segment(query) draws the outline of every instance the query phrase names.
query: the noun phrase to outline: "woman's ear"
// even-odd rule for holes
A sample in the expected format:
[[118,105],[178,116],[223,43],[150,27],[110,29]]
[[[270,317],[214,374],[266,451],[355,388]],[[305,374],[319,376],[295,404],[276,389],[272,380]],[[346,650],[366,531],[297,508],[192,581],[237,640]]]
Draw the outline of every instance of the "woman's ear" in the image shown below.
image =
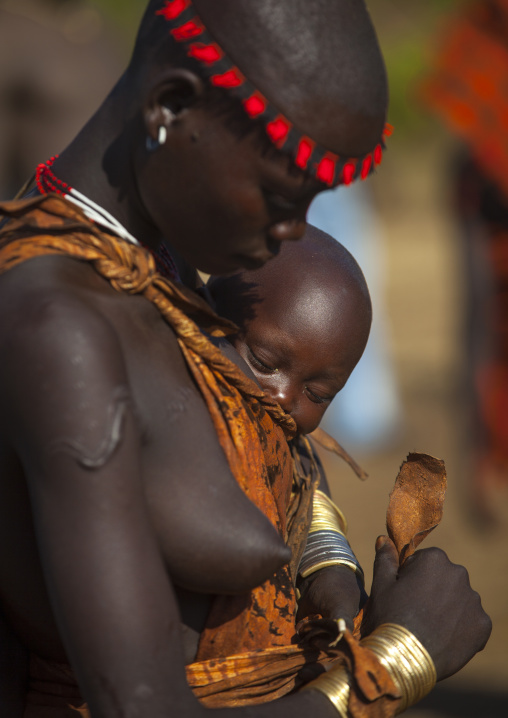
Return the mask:
[[194,73],[185,69],[177,68],[168,70],[158,77],[147,97],[143,109],[143,117],[148,136],[154,143],[163,144],[161,138],[165,141],[170,126],[176,122],[183,111],[192,105],[203,94],[204,88],[202,80]]

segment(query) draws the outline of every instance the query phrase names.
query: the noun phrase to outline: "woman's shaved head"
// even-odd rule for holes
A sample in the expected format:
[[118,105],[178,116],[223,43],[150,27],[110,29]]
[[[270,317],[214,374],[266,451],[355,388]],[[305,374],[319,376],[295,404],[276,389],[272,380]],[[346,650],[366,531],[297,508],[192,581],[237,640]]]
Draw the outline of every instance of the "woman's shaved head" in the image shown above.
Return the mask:
[[363,0],[196,0],[195,6],[210,31],[247,76],[300,129],[320,144],[340,155],[360,156],[372,150],[379,141],[386,117],[387,101],[387,84],[384,65],[373,26]]
[[[214,38],[255,86],[304,133],[334,153],[348,157],[360,157],[372,151],[380,141],[386,118],[388,96],[385,69],[373,26],[363,0],[200,0],[194,0],[195,9]],[[196,65],[186,58],[170,36],[165,21],[155,13],[165,4],[160,0],[151,0],[143,19],[133,59],[135,66],[149,62],[178,64],[197,69]]]

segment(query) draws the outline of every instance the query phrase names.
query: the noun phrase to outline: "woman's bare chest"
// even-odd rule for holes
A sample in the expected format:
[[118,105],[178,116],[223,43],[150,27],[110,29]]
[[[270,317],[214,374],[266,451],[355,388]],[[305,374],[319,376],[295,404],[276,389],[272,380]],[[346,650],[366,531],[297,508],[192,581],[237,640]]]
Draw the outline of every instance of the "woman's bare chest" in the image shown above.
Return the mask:
[[135,321],[125,338],[133,405],[142,438],[142,462],[141,473],[148,510],[168,571],[175,585],[201,593],[233,593],[247,591],[270,577],[287,556],[287,549],[273,525],[247,497],[233,476],[205,402],[187,368],[175,336],[169,327],[155,321],[153,327],[146,321]]

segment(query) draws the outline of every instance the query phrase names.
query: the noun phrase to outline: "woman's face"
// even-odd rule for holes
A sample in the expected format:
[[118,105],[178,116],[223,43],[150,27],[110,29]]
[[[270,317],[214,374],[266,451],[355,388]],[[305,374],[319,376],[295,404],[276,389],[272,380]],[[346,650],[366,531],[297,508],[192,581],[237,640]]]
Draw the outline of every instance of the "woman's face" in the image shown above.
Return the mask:
[[211,274],[226,274],[242,268],[251,269],[261,266],[278,252],[281,241],[300,239],[305,229],[305,216],[311,200],[325,186],[293,166],[287,156],[275,150],[263,155],[255,135],[240,139],[224,125],[224,121],[203,108],[194,108],[170,126],[166,143],[138,162],[137,181],[142,202],[151,219],[165,238],[192,266]]

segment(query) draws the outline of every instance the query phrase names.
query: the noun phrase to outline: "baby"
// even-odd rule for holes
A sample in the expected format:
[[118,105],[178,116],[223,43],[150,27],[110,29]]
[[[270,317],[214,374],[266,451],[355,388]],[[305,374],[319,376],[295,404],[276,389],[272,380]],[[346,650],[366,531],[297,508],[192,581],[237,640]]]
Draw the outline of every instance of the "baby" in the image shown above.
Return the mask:
[[372,312],[369,292],[361,270],[352,255],[340,244],[328,235],[309,225],[301,241],[283,243],[278,255],[263,267],[254,271],[243,271],[224,277],[209,279],[208,288],[215,302],[217,313],[235,322],[241,330],[231,341],[250,368],[264,391],[277,401],[294,419],[301,434],[311,433],[319,424],[326,409],[336,394],[342,389],[365,349],[370,329]]
[[[332,237],[309,225],[301,241],[283,243],[277,256],[262,268],[252,271],[243,271],[224,277],[209,279],[208,289],[215,303],[217,313],[233,321],[240,330],[231,340],[264,391],[279,403],[294,419],[300,435],[312,433],[318,426],[325,411],[337,393],[343,388],[365,349],[370,329],[372,313],[370,297],[362,272],[352,255]],[[345,617],[350,626],[365,594],[357,574],[345,567],[334,567],[334,581],[341,568],[341,599],[331,613],[333,618]],[[302,613],[312,613],[312,579],[305,582],[307,606]],[[327,489],[325,476],[321,469],[321,488]]]

